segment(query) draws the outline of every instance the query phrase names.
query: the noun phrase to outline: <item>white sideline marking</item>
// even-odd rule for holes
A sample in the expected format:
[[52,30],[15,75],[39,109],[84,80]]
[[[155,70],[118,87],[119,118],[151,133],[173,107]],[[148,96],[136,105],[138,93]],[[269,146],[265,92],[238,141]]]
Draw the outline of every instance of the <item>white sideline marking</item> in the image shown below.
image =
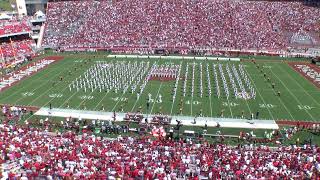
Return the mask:
[[[202,126],[202,127],[206,124],[210,127],[216,127],[217,123],[219,123],[220,127],[240,128],[263,129],[280,129],[274,120],[264,120],[260,119],[256,120],[236,119],[232,118],[224,118],[202,117],[196,117],[196,124],[193,124],[194,120],[194,117],[188,116],[172,116],[171,125],[176,125],[177,122],[174,120],[181,120],[183,125],[190,126]],[[43,107],[35,113],[35,115],[44,116],[58,117],[62,117],[67,118],[67,117],[87,119],[104,120],[113,120],[113,112],[90,111],[84,110],[67,109],[63,109],[55,108],[51,109]],[[125,113],[116,113],[116,121],[123,121]],[[151,114],[148,119],[152,120],[150,119],[155,115]],[[148,115],[143,114],[145,118]]]

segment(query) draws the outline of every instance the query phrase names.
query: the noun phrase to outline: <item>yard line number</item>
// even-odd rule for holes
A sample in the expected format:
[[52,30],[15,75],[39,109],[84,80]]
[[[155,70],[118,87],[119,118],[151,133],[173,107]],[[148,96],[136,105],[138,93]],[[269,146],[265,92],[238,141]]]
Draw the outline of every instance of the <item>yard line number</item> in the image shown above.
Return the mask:
[[202,103],[198,101],[192,101],[188,100],[184,102],[186,103],[185,104],[191,105],[190,104],[192,103],[194,105],[198,105]]
[[223,106],[234,107],[240,105],[234,102],[223,102],[222,104]]
[[95,97],[91,96],[83,95],[84,96],[79,96],[80,99],[85,100],[90,100],[94,98]]
[[129,99],[125,97],[112,97],[111,99],[116,102],[118,101],[123,102],[127,101]]
[[48,95],[50,98],[59,98],[63,97],[63,94],[52,94]]
[[276,105],[270,104],[259,104],[259,107],[262,108],[272,108],[276,107]]
[[21,94],[23,95],[21,96],[25,96],[25,97],[29,96],[33,96],[35,94],[32,92],[25,92]]
[[299,110],[310,110],[314,108],[316,107],[312,107],[308,105],[297,105]]

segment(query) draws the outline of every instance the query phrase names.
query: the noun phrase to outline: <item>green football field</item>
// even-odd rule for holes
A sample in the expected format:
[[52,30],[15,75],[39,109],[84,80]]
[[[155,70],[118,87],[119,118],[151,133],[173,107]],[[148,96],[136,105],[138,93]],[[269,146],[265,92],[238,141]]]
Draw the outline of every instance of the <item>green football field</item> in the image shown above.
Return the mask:
[[[66,56],[65,59],[52,64],[45,69],[24,80],[12,87],[0,93],[0,103],[5,104],[31,106],[48,107],[50,103],[54,108],[65,108],[100,111],[133,112],[140,110],[144,113],[155,114],[160,112],[164,114],[173,115],[217,117],[221,116],[231,118],[239,118],[243,115],[246,119],[253,113],[259,112],[259,119],[316,121],[320,120],[320,90],[291,68],[285,61],[259,61],[255,64],[249,61],[239,62],[231,62],[195,60],[143,59],[124,59],[106,58],[102,56],[89,60],[88,56]],[[112,76],[120,76],[119,80],[129,87],[136,83],[137,87],[136,91],[119,89],[117,91],[113,88],[100,90],[96,88],[92,91],[89,87],[85,92],[83,88],[76,89],[71,87],[76,87],[75,80],[83,79],[86,72],[98,64],[102,64],[108,68],[102,71],[109,72]],[[142,93],[137,93],[144,80],[138,81],[133,77],[131,82],[127,81],[131,77],[129,72],[124,79],[119,71],[129,71],[131,67],[139,68],[142,62],[151,65],[145,67],[146,72],[138,72],[134,70],[130,73],[135,73],[145,78],[153,65],[170,67],[180,65],[180,75],[178,80],[165,81],[153,80],[147,81]],[[241,81],[245,91],[249,92],[244,76],[248,77],[247,81],[255,93],[255,97],[245,98],[235,97],[232,81],[236,82],[234,86],[240,92],[241,86],[237,81]],[[226,99],[225,86],[227,86],[230,96]],[[245,76],[240,73],[239,66],[243,67]],[[230,78],[226,67],[230,68],[231,74]],[[220,91],[220,97],[217,96],[217,91]],[[223,86],[223,78],[227,83]],[[177,81],[176,94],[174,88]],[[117,66],[121,70],[115,71]],[[109,70],[109,66],[115,67]],[[272,83],[276,85],[272,89]],[[146,107],[149,100],[149,108]],[[218,69],[220,65],[222,72]],[[237,79],[237,72],[240,78]],[[218,79],[218,86],[215,84]],[[277,95],[280,90],[280,97]],[[236,68],[234,72],[232,66]],[[90,79],[82,81],[90,81]]]

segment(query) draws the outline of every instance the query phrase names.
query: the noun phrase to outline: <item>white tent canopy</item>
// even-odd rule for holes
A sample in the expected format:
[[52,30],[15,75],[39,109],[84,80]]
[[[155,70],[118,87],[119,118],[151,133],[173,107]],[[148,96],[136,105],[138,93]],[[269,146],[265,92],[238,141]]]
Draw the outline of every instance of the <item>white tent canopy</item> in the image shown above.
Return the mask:
[[45,18],[45,14],[41,11],[39,11],[41,10],[38,11],[33,15],[37,18]]

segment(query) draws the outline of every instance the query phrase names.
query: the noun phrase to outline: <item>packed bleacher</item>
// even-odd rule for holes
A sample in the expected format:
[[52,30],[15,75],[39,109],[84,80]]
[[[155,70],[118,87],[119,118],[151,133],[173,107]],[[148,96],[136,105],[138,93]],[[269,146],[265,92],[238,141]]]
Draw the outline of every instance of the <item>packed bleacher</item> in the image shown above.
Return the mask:
[[19,18],[14,16],[9,19],[5,19],[0,21],[0,60],[6,63],[1,63],[1,68],[15,64],[24,60],[25,57],[34,55],[34,49],[35,45],[34,41],[30,37],[31,31],[31,25],[29,21],[29,17]]
[[21,40],[18,40],[10,42],[5,42],[1,44],[0,43],[1,48],[4,58],[6,58],[23,55],[29,55],[33,53],[32,46],[34,44],[32,40],[30,39],[25,39]]
[[102,47],[109,48],[123,46],[127,48],[145,47],[154,48],[165,47],[191,49],[204,48],[261,49],[274,50],[285,49],[290,45],[288,34],[296,33],[301,30],[308,33],[319,31],[318,21],[320,16],[320,9],[303,5],[301,2],[283,2],[216,0],[189,1],[191,0],[171,1],[172,0],[157,1],[153,0],[149,1],[144,0],[140,1],[127,0],[115,1],[74,1],[52,2],[48,3],[47,20],[44,43],[45,46],[67,48],[84,47],[89,48]]
[[71,132],[55,134],[41,129],[4,124],[0,126],[0,145],[2,166],[8,169],[2,173],[2,177],[13,179],[14,177],[22,179],[40,177],[49,179],[70,177],[92,179],[189,179],[233,179],[237,178],[246,179],[286,179],[291,178],[304,179],[320,177],[320,147],[305,145],[301,147],[293,145],[288,147],[282,146],[275,148],[270,148],[266,146],[255,146],[251,145],[239,146],[231,146],[219,144],[214,145],[196,140],[182,140],[178,141],[155,139],[145,136],[137,138],[120,136],[116,139],[108,139],[99,137],[86,133],[79,136]]
[[25,21],[3,21],[0,27],[0,36],[7,35],[9,35],[19,33],[31,32],[31,26]]
[[[51,118],[47,118],[33,121],[25,119],[25,125],[17,122],[35,109],[28,107],[2,106],[2,121],[0,125],[0,166],[0,178],[8,179],[34,179],[38,178],[47,179],[64,179],[68,178],[83,179],[164,179],[168,180],[173,179],[287,179],[291,178],[298,179],[314,179],[320,176],[320,148],[310,142],[299,142],[295,145],[271,147],[262,144],[256,145],[252,143],[232,146],[217,142],[213,144],[202,138],[188,138],[173,140],[170,136],[157,138],[151,137],[148,133],[135,136],[131,133],[129,138],[120,134],[130,131],[127,125],[119,126],[110,121],[100,121],[68,118],[64,121],[54,123]],[[283,133],[289,140],[302,127],[285,128]],[[101,127],[101,133],[113,133],[118,138],[108,138],[100,134],[94,133],[98,127]],[[240,133],[239,138],[250,139],[251,133]],[[61,128],[61,132],[52,128]]]

